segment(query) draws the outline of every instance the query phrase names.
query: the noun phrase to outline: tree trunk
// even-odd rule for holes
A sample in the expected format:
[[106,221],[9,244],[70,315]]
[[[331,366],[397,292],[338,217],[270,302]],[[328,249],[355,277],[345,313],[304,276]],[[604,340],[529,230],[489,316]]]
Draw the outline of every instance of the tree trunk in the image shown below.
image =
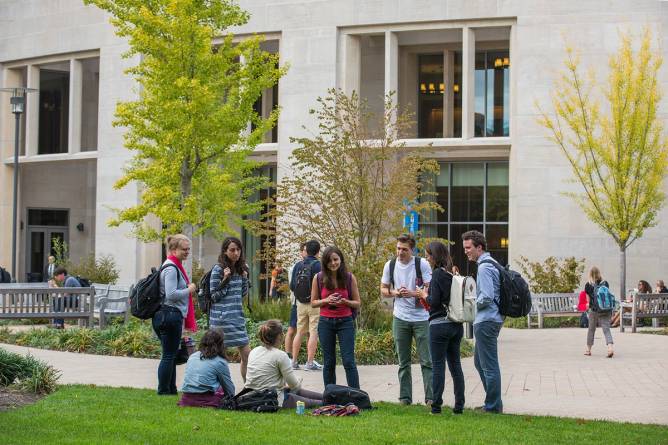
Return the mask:
[[[181,183],[181,205],[183,206],[187,198],[191,195],[192,189],[192,172],[189,168],[189,161],[186,157],[182,162],[180,173]],[[191,222],[186,222],[183,227],[183,234],[190,239],[191,245],[191,251],[186,261],[183,265],[190,279],[192,279],[192,259],[193,251],[192,249],[193,241],[192,237],[193,233],[193,226]]]
[[192,224],[186,223],[183,228],[183,234],[188,237],[191,241],[191,249],[190,254],[187,259],[184,263],[183,266],[190,280],[192,280],[192,264],[193,252],[192,247],[193,243],[192,236],[193,232],[193,228]]
[[620,301],[626,298],[626,246],[620,248],[620,291],[618,297]]

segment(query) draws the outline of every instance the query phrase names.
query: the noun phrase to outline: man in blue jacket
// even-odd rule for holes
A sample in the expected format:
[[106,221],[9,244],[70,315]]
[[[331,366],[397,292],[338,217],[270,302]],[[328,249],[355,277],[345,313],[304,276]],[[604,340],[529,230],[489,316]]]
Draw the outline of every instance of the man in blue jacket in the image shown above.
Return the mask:
[[500,291],[500,276],[498,270],[491,264],[482,262],[486,260],[495,261],[486,250],[487,243],[483,234],[477,231],[468,231],[462,235],[464,251],[470,261],[474,261],[478,264],[476,284],[477,288],[476,302],[477,310],[473,326],[475,339],[474,364],[479,373],[486,394],[485,405],[475,409],[493,413],[503,413],[503,407],[501,396],[501,377],[497,346],[499,334],[505,318],[499,313]]

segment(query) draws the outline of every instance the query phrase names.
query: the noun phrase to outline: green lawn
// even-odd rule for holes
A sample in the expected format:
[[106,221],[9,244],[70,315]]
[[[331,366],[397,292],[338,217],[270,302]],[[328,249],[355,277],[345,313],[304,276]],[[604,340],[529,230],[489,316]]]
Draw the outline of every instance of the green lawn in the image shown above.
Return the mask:
[[350,418],[325,418],[297,415],[289,409],[276,414],[256,414],[196,408],[183,409],[176,406],[176,397],[158,397],[153,391],[84,386],[63,386],[56,392],[34,405],[0,413],[0,443],[7,445],[30,443],[50,444],[75,443],[118,443],[201,444],[226,443],[263,444],[324,444],[367,443],[380,444],[501,443],[524,444],[582,444],[586,443],[617,444],[668,444],[668,427],[546,417],[480,414],[469,411],[458,417],[446,412],[440,416],[430,416],[424,406],[403,407],[386,403],[378,404],[378,409]]

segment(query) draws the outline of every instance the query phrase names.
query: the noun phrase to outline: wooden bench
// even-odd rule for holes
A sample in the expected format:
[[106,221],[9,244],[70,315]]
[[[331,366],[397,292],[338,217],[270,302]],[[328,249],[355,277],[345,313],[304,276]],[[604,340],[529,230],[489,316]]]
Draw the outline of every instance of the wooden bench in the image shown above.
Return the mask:
[[[77,319],[89,326],[93,326],[94,320],[95,291],[92,287],[88,288],[75,287],[71,288],[48,288],[45,283],[13,283],[0,285],[0,319]],[[63,298],[69,296],[74,298]]]
[[100,326],[101,330],[106,327],[108,317],[119,316],[124,317],[124,322],[127,323],[130,315],[129,294],[130,289],[126,287],[107,284],[93,283],[92,285],[95,290],[95,312],[99,314]]
[[532,306],[531,310],[527,316],[527,323],[529,330],[532,326],[532,316],[537,320],[533,324],[540,329],[543,328],[543,321],[544,317],[552,317],[575,316],[582,314],[577,309],[579,294],[571,293],[558,293],[554,294],[532,294]]
[[630,320],[630,326],[633,333],[636,332],[638,318],[652,318],[654,328],[658,326],[658,318],[664,317],[668,317],[668,294],[633,294],[630,302],[626,301],[621,303],[620,312],[620,331],[624,332],[625,327],[624,320]]

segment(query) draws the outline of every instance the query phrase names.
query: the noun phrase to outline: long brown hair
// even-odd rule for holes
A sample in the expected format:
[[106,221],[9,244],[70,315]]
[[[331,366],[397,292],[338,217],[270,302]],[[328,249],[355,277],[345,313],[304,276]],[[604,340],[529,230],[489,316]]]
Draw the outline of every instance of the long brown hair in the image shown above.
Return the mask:
[[279,320],[273,319],[269,320],[262,324],[258,332],[258,337],[260,341],[264,346],[268,348],[272,348],[277,347],[279,340],[280,336],[283,332],[283,328],[282,324]]
[[[244,271],[247,271],[246,266],[246,262],[244,254],[243,244],[238,238],[234,237],[227,237],[223,242],[221,248],[221,252],[218,258],[218,262],[222,268],[231,267],[233,274],[242,275]],[[233,266],[226,254],[227,250],[232,243],[236,244],[240,251],[240,256],[237,262]]]
[[[331,246],[326,248],[322,256],[321,268],[323,275],[323,283],[324,287],[330,290],[335,289],[337,285],[344,288],[347,281],[347,271],[344,257],[340,249],[334,246]],[[330,270],[328,266],[334,253],[340,257],[340,266],[335,273]]]
[[452,262],[451,257],[447,248],[442,242],[436,241],[431,241],[426,247],[426,252],[431,256],[434,263],[434,267],[437,268],[441,267],[445,269],[450,272],[452,272]]
[[212,328],[206,332],[200,341],[199,350],[201,353],[200,359],[210,359],[219,356],[227,360],[224,344],[224,332],[220,329]]

